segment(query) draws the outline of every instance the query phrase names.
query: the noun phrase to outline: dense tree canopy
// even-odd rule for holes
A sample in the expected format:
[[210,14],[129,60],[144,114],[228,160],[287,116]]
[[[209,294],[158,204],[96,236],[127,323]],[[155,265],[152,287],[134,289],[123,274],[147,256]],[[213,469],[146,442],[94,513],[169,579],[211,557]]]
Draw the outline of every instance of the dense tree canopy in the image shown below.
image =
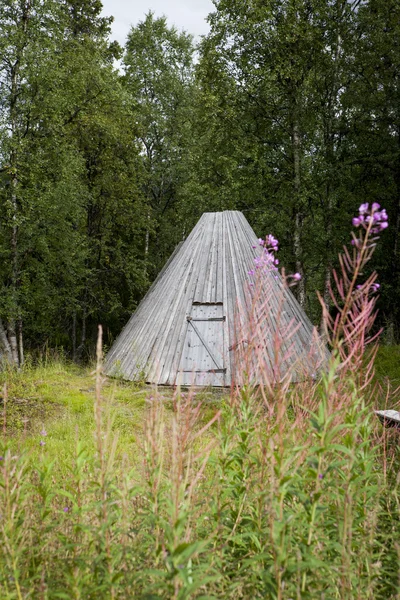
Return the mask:
[[[377,201],[387,208],[391,225],[375,258],[382,286],[381,317],[389,342],[400,337],[400,246],[400,6],[396,0],[345,1],[341,0],[214,0],[215,9],[209,17],[210,31],[196,49],[191,35],[168,26],[166,19],[150,13],[129,32],[125,50],[109,39],[111,18],[103,17],[101,0],[2,0],[0,14],[0,348],[16,365],[24,361],[24,347],[61,346],[75,358],[84,358],[92,346],[98,321],[103,323],[110,343],[178,242],[185,237],[204,210],[241,209],[260,236],[271,232],[281,239],[281,262],[304,275],[296,293],[316,324],[320,315],[315,290],[325,295],[338,250],[349,238],[349,223],[358,203]],[[115,69],[114,59],[122,59],[120,69]]]

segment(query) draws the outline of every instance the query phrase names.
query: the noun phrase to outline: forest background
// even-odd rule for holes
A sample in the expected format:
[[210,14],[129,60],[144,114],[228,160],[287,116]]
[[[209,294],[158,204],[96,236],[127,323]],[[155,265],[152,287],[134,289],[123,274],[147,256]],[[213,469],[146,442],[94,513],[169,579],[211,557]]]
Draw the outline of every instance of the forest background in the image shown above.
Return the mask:
[[150,14],[130,31],[124,48],[110,40],[111,18],[103,18],[101,0],[0,0],[0,348],[15,364],[23,364],[25,348],[62,347],[75,360],[84,360],[93,350],[98,323],[103,323],[106,345],[112,342],[175,247],[186,236],[204,211],[241,210],[261,238],[270,232],[281,241],[280,263],[303,276],[296,292],[300,302],[316,325],[321,318],[316,289],[328,300],[329,277],[339,251],[349,240],[350,221],[360,203],[379,202],[388,212],[390,224],[370,266],[378,271],[381,288],[378,325],[384,327],[384,341],[389,344],[400,341],[400,264],[400,5],[398,0],[214,0],[215,10],[209,15],[210,33],[196,46],[191,35],[169,27],[165,18]]

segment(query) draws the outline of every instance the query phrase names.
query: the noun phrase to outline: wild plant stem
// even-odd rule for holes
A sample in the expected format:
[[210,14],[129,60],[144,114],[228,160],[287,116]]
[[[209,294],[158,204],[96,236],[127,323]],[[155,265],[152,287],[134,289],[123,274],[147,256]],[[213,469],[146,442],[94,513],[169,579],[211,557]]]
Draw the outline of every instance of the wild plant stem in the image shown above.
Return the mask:
[[365,259],[368,247],[369,236],[374,222],[371,219],[363,239],[363,243],[360,251],[356,253],[356,261],[355,266],[343,307],[340,312],[340,318],[336,328],[332,347],[337,348],[346,320],[349,315],[349,310],[353,301],[353,296],[355,285],[361,270],[365,263]]
[[7,383],[4,383],[3,388],[3,437],[4,441],[6,440],[7,428],[7,404],[8,396]]

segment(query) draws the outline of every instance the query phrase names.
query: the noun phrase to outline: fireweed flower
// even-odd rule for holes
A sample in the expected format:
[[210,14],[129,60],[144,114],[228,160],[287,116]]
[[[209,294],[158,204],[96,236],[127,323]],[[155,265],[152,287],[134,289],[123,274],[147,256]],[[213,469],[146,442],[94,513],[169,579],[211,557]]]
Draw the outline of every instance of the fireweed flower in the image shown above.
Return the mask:
[[40,446],[44,446],[45,445],[45,441],[44,440],[40,440]]
[[40,435],[44,437],[47,436],[47,433],[45,429],[43,427],[43,429],[40,433]]
[[[376,202],[372,204],[369,210],[369,203],[361,204],[359,208],[359,215],[353,218],[352,221],[353,226],[357,228],[361,226],[366,230],[372,222],[371,233],[378,234],[388,227],[388,216],[385,209],[380,210],[380,205]],[[357,247],[356,243],[352,244]]]
[[[279,240],[269,233],[264,240],[260,237],[257,244],[263,248],[261,255],[254,257],[254,269],[249,270],[248,273],[250,276],[254,276],[256,272],[260,270],[266,272],[274,272],[274,278],[278,279],[276,274],[278,271],[279,259],[276,258],[275,254],[279,249]],[[300,273],[296,273],[290,276],[296,282],[300,281],[301,277]],[[252,247],[254,250],[257,246],[253,244]],[[254,286],[254,283],[250,282],[250,286]]]
[[68,507],[64,507],[63,511],[64,513],[68,513],[69,512],[69,508]]
[[[354,227],[362,227],[359,237],[353,236],[351,243],[355,248],[359,250],[365,242],[362,230],[363,228],[366,232],[368,237],[368,231],[375,235],[379,234],[388,227],[388,217],[386,209],[381,209],[380,203],[373,202],[370,209],[368,203],[361,204],[359,208],[359,215],[353,218],[352,221]],[[381,286],[379,283],[372,283],[367,292],[377,293]],[[364,289],[364,285],[360,284],[355,287],[359,291]],[[372,240],[376,241],[377,237]]]

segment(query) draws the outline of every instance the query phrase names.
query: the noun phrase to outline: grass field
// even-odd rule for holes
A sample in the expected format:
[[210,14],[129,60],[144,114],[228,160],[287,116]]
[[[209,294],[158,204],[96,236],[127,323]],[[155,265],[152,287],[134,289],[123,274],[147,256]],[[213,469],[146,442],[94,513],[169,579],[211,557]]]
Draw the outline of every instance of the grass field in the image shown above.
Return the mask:
[[373,407],[398,408],[399,348],[381,348],[377,356],[375,380],[360,393],[349,372],[338,375],[335,365],[322,381],[274,391],[266,396],[250,386],[232,392],[176,391],[104,379],[90,370],[57,360],[0,375],[3,387],[0,486],[1,516],[0,597],[5,599],[46,598],[263,598],[294,599],[319,598],[400,599],[400,522],[399,437],[396,431],[385,430],[373,414]]
[[[7,421],[7,433],[9,437],[17,439],[27,448],[34,450],[40,437],[40,432],[44,427],[48,434],[46,444],[49,450],[56,452],[74,445],[77,435],[85,437],[94,430],[95,367],[82,367],[60,360],[50,360],[46,364],[27,367],[18,373],[0,373],[0,386],[7,382],[8,390]],[[162,387],[157,390],[151,386],[116,380],[106,379],[102,389],[105,407],[109,409],[113,431],[118,433],[120,448],[133,453],[137,450],[140,439],[143,435],[146,412],[153,397],[163,397],[167,413],[173,410],[174,390]],[[374,382],[377,386],[375,397],[375,408],[387,408],[386,392],[388,385],[393,392],[400,384],[400,346],[382,346],[378,352],[375,364],[375,374]],[[229,397],[229,391],[208,390],[183,393],[203,402],[209,407],[205,414],[205,418],[209,417],[218,405]],[[4,414],[0,414],[0,428],[3,427]]]
[[[7,437],[12,447],[28,450],[33,458],[44,453],[56,459],[56,469],[61,470],[71,462],[78,439],[84,440],[90,451],[95,451],[95,380],[94,367],[81,367],[62,361],[55,361],[43,366],[29,367],[18,373],[0,376],[0,381],[4,384],[7,380],[7,410],[0,415],[0,428],[4,428],[5,415]],[[154,398],[162,399],[165,410],[165,417],[167,424],[172,418],[177,394],[170,388],[161,388],[157,390],[149,386],[116,380],[105,379],[102,386],[103,411],[103,420],[116,442],[115,457],[117,462],[123,459],[131,462],[137,459],[143,448],[144,427]],[[201,421],[207,421],[215,413],[224,397],[223,393],[207,390],[200,392],[183,391],[183,397],[188,396],[205,404]],[[40,435],[45,430],[46,436]]]

